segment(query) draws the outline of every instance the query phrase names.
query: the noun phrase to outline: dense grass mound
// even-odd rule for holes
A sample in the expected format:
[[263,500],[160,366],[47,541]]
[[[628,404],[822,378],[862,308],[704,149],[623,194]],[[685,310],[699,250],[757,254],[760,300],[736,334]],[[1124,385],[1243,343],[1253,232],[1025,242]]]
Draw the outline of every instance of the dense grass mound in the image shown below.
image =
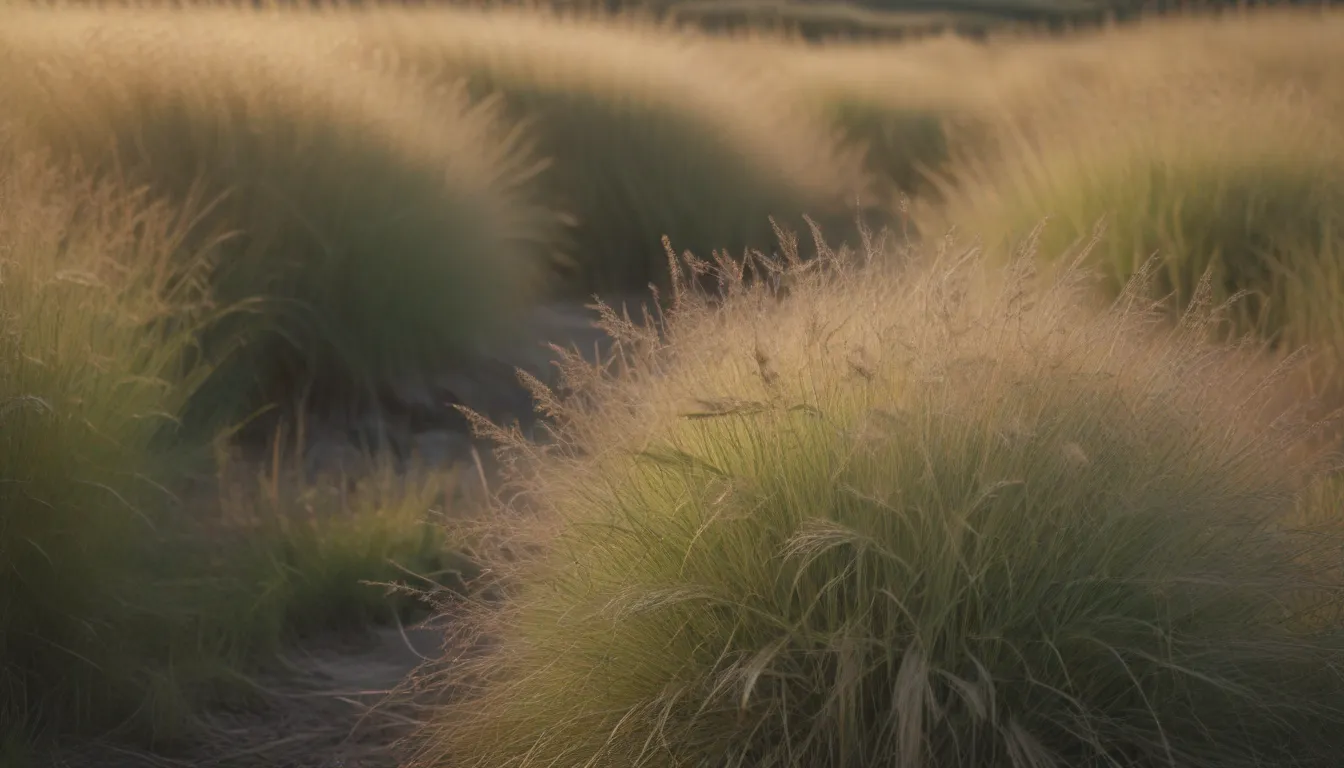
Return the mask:
[[[187,305],[170,303],[186,297],[161,283],[165,265],[182,242],[171,215],[111,190],[76,184],[33,161],[6,155],[0,166],[0,724],[0,742],[15,728],[89,725],[105,713],[155,710],[155,679],[139,665],[145,637],[132,628],[140,619],[141,558],[163,504],[164,452],[174,419],[201,376],[183,363],[191,339],[183,322]],[[185,667],[193,660],[179,656],[174,662]]]
[[1161,20],[1063,37],[1001,36],[980,45],[952,37],[924,40],[897,46],[846,41],[817,46],[766,39],[744,39],[713,45],[715,52],[732,66],[776,86],[787,84],[788,96],[837,127],[847,143],[867,150],[868,168],[893,192],[933,198],[941,188],[928,180],[962,171],[967,155],[975,161],[1018,152],[1014,134],[1036,139],[1083,111],[1122,123],[1155,108],[1183,108],[1220,101],[1229,91],[1306,98],[1324,114],[1339,115],[1344,102],[1337,41],[1344,27],[1344,14],[1281,11]]
[[1043,216],[1051,217],[1039,239],[1044,253],[1063,253],[1090,238],[1100,221],[1106,229],[1093,254],[1114,293],[1154,254],[1162,265],[1154,287],[1158,297],[1172,295],[1178,307],[1189,302],[1201,275],[1211,269],[1216,298],[1223,300],[1248,291],[1233,315],[1238,331],[1258,331],[1286,350],[1310,344],[1319,355],[1313,370],[1324,387],[1339,376],[1344,346],[1344,316],[1338,303],[1344,284],[1344,134],[1303,105],[1230,94],[1223,105],[1157,110],[1120,128],[1100,124],[1102,116],[1083,116],[1059,125],[1036,149],[1024,142],[1009,160],[953,194],[940,220],[960,222],[996,241],[1029,237]]
[[1337,41],[1344,32],[1344,15],[1333,9],[1264,8],[1212,16],[1196,12],[1184,17],[1157,17],[1138,23],[1084,34],[1044,38],[1006,36],[989,44],[980,55],[987,75],[980,78],[994,93],[999,110],[1011,116],[1019,129],[1052,128],[1057,121],[1079,112],[1100,113],[1108,122],[1125,123],[1155,108],[1179,108],[1219,101],[1229,94],[1257,93],[1274,99],[1288,95],[1310,101],[1325,114],[1339,116],[1344,105],[1344,80],[1339,77],[1344,58]]
[[573,257],[571,287],[578,293],[642,290],[650,283],[666,283],[667,259],[660,239],[667,235],[681,246],[708,256],[712,249],[726,249],[738,257],[748,247],[767,248],[774,242],[770,216],[797,223],[802,215],[851,223],[854,203],[868,186],[859,159],[837,149],[829,130],[789,104],[778,89],[754,85],[716,63],[709,51],[672,33],[616,23],[553,19],[538,14],[455,12],[418,13],[389,11],[337,20],[362,49],[376,51],[443,84],[465,79],[473,95],[500,94],[511,117],[525,121],[551,165],[539,179],[550,205],[575,217],[568,252]]
[[[0,94],[20,136],[92,171],[150,189],[157,197],[213,204],[198,231],[226,238],[213,286],[222,304],[262,298],[265,335],[232,374],[259,374],[267,394],[287,394],[298,380],[349,389],[428,369],[508,331],[514,311],[535,287],[531,250],[547,240],[551,218],[526,203],[522,185],[532,171],[516,133],[499,124],[490,105],[468,108],[448,102],[432,106],[416,91],[393,80],[345,68],[320,56],[310,35],[287,36],[242,12],[10,11],[0,36]],[[227,394],[248,387],[231,380],[212,391]]]
[[953,254],[895,276],[871,267],[817,283],[799,278],[787,298],[743,291],[716,314],[686,306],[672,316],[666,343],[626,327],[627,374],[614,379],[588,374],[584,397],[561,405],[557,446],[524,453],[512,553],[533,552],[506,569],[508,601],[481,624],[496,648],[451,679],[473,681],[469,695],[443,713],[415,764],[441,766],[1142,766],[1334,765],[1344,731],[1343,645],[1295,618],[1282,599],[1291,592],[1302,610],[1335,600],[1302,563],[1318,542],[1282,528],[1310,462],[1292,457],[1296,430],[1258,407],[1263,394],[1231,351],[1203,347],[1204,314],[1171,331],[1134,294],[1099,316],[1081,310],[1078,273],[1056,283],[1031,279],[1023,261],[1003,269]]
[[954,157],[978,152],[987,139],[989,106],[995,101],[997,80],[991,70],[993,59],[982,47],[953,37],[901,45],[837,44],[819,47],[768,41],[736,42],[715,46],[718,53],[733,66],[763,80],[788,89],[788,97],[834,126],[848,145],[864,152],[868,168],[888,196],[934,194],[937,190],[928,177],[946,172]]

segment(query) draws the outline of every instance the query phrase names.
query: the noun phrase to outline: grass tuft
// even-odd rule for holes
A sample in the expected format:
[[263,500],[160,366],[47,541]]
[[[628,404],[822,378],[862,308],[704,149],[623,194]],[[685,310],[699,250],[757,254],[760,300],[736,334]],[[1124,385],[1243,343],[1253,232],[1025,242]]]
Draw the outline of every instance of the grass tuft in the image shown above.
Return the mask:
[[475,625],[492,650],[449,671],[468,693],[441,713],[421,744],[419,766],[1033,766],[1329,766],[1338,760],[1344,713],[1341,630],[1300,620],[1340,604],[1309,556],[1338,550],[1340,539],[1300,535],[1286,524],[1316,460],[1294,449],[1304,432],[1292,415],[1269,409],[1274,380],[1257,380],[1240,351],[1207,346],[1210,290],[1175,328],[1149,308],[1142,280],[1104,312],[1090,312],[1082,272],[1035,277],[1027,257],[997,267],[979,254],[947,250],[896,273],[877,252],[867,268],[796,277],[786,297],[741,288],[715,313],[685,298],[666,326],[666,341],[617,322],[624,358],[620,377],[590,370],[546,449],[514,442],[517,498],[504,518],[513,557],[500,560],[505,606],[481,609]]
[[404,82],[342,67],[323,58],[312,34],[287,34],[260,14],[67,9],[9,11],[0,38],[0,92],[18,137],[92,173],[140,187],[176,203],[196,202],[209,207],[197,231],[223,240],[213,285],[217,300],[224,304],[260,300],[255,342],[231,363],[208,392],[222,399],[259,389],[266,399],[292,395],[308,383],[357,393],[405,374],[429,371],[508,333],[517,310],[538,287],[534,258],[551,236],[552,217],[527,201],[526,183],[536,169],[519,134],[501,123],[491,103],[469,107],[450,97],[432,105]]
[[548,19],[544,14],[453,12],[389,12],[343,20],[359,49],[375,53],[440,83],[464,82],[477,98],[498,94],[511,118],[524,122],[551,165],[538,179],[548,204],[574,218],[568,241],[567,289],[575,294],[643,291],[650,282],[666,288],[666,259],[661,243],[664,235],[697,254],[721,248],[739,258],[746,248],[767,248],[774,243],[770,217],[798,223],[802,216],[851,222],[855,203],[867,195],[869,183],[857,156],[840,148],[827,126],[791,106],[780,89],[757,84],[716,63],[708,48],[673,34],[618,22]]
[[[1153,298],[1170,297],[1172,310],[1187,306],[1206,270],[1211,274],[1215,300],[1224,301],[1244,293],[1228,318],[1234,333],[1257,332],[1284,352],[1308,345],[1317,360],[1305,370],[1317,395],[1338,395],[1344,385],[1344,316],[1337,301],[1344,287],[1344,155],[1338,131],[1306,104],[1286,99],[1226,94],[1221,104],[1153,110],[1121,127],[1101,125],[1102,114],[1081,116],[1050,128],[1039,143],[1022,141],[1004,162],[968,176],[968,184],[948,194],[949,203],[930,218],[960,224],[999,244],[1038,238],[1043,253],[1062,254],[1090,240],[1099,225],[1105,227],[1091,257],[1105,275],[1107,289],[1115,295],[1154,254],[1161,261]],[[1032,232],[1046,215],[1050,219],[1042,232]]]
[[130,712],[145,706],[150,682],[139,665],[136,605],[142,581],[143,542],[153,537],[168,496],[161,485],[168,467],[161,452],[172,440],[179,411],[207,371],[185,363],[192,343],[191,305],[163,279],[181,270],[181,229],[173,212],[105,187],[72,181],[30,156],[6,154],[0,166],[0,708],[0,740],[11,727],[114,725],[101,717],[109,711]]
[[836,128],[846,144],[864,151],[867,169],[875,176],[885,197],[937,194],[937,186],[931,181],[947,172],[957,156],[982,152],[988,140],[988,108],[999,81],[987,73],[996,61],[979,46],[958,39],[936,39],[897,46],[842,42],[820,47],[765,42],[721,46],[721,53],[736,66],[763,80],[787,83],[789,97]]

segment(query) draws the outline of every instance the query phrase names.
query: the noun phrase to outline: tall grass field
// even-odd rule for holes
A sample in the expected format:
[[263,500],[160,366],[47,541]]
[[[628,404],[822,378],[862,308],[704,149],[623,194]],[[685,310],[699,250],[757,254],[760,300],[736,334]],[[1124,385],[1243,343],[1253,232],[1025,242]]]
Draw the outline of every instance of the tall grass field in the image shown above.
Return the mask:
[[[604,767],[1336,768],[1344,751],[1344,443],[1344,15],[1321,8],[1157,17],[1067,34],[996,33],[882,42],[704,30],[594,9],[1,2],[0,7],[0,765],[101,764],[372,765],[400,768]],[[510,368],[543,353],[541,318],[596,317],[610,345],[555,350],[555,372]]]

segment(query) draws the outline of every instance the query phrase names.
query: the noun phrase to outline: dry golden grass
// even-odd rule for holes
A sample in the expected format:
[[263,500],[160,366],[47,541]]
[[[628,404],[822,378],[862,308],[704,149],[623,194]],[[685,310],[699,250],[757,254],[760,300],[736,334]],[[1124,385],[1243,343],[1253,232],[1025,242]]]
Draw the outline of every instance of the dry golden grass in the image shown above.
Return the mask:
[[702,254],[721,248],[740,256],[745,247],[769,247],[772,241],[771,216],[798,224],[804,215],[836,221],[837,228],[854,218],[853,205],[867,196],[869,182],[856,157],[840,149],[827,125],[782,96],[789,83],[765,86],[716,63],[706,47],[697,40],[629,22],[593,22],[509,12],[504,13],[387,11],[353,19],[334,14],[330,24],[358,56],[378,58],[445,85],[464,80],[474,95],[500,94],[510,115],[523,122],[552,166],[538,179],[548,204],[575,217],[567,250],[573,261],[572,289],[578,292],[643,290],[650,282],[666,286],[666,261],[660,239],[665,236]]
[[1229,95],[1290,96],[1309,101],[1324,113],[1337,116],[1344,105],[1344,80],[1338,74],[1344,66],[1338,40],[1344,33],[1344,13],[1319,9],[1253,11],[1214,18],[1199,16],[1167,18],[1056,39],[1005,39],[989,45],[993,87],[998,90],[996,109],[1022,129],[1046,125],[1080,112],[1095,112],[1104,120],[1119,122],[1150,109],[1203,109]]
[[[1314,620],[1340,608],[1338,591],[1317,582],[1310,555],[1335,551],[1343,533],[1300,535],[1283,527],[1316,463],[1294,449],[1307,432],[1292,418],[1272,419],[1272,381],[1259,381],[1241,353],[1205,343],[1213,316],[1205,304],[1175,329],[1147,305],[1142,283],[1099,314],[1091,309],[1083,273],[1037,278],[1028,255],[1004,267],[977,253],[951,250],[893,271],[894,254],[875,248],[865,269],[823,256],[825,274],[791,275],[787,297],[763,288],[737,291],[716,309],[685,296],[661,331],[608,318],[624,344],[619,376],[577,364],[570,369],[582,397],[562,402],[539,390],[540,402],[559,417],[555,441],[543,449],[513,440],[518,497],[499,517],[512,557],[498,563],[508,601],[477,616],[495,650],[450,671],[467,692],[425,733],[416,766],[1014,766],[1329,766],[1337,759],[1344,722],[1344,637]],[[1290,595],[1312,621],[1283,609]]]
[[13,109],[7,116],[20,142],[49,151],[58,160],[182,205],[209,204],[197,231],[205,238],[221,237],[221,258],[212,278],[215,299],[224,304],[261,300],[256,338],[242,357],[235,355],[208,393],[226,402],[239,394],[286,398],[314,382],[336,393],[363,390],[409,373],[425,372],[508,335],[512,323],[540,287],[539,256],[552,244],[554,217],[528,199],[536,161],[513,129],[500,121],[492,104],[469,106],[446,97],[432,102],[408,83],[341,66],[324,55],[318,37],[267,25],[259,15],[236,12],[9,10],[0,37],[0,97]]
[[743,71],[831,123],[851,146],[866,153],[868,169],[876,175],[888,200],[898,194],[923,195],[935,192],[928,175],[946,172],[949,162],[961,154],[974,153],[987,138],[985,120],[995,92],[995,78],[986,74],[991,59],[981,46],[948,36],[898,46],[874,44],[837,44],[820,47],[767,39],[750,39],[713,45],[716,53],[727,65]]
[[1145,107],[1118,120],[1119,112],[1098,108],[1079,111],[1004,137],[1002,158],[962,171],[940,204],[927,206],[918,218],[927,226],[954,225],[999,246],[1031,236],[1043,217],[1050,217],[1039,241],[1047,253],[1062,254],[1087,242],[1104,225],[1092,258],[1107,276],[1106,287],[1113,295],[1154,254],[1162,264],[1154,298],[1170,297],[1173,310],[1185,306],[1204,272],[1210,271],[1217,299],[1224,302],[1242,294],[1231,314],[1234,333],[1257,331],[1282,353],[1308,347],[1315,360],[1304,372],[1309,388],[1336,401],[1344,388],[1344,315],[1339,301],[1344,289],[1344,134],[1331,113],[1318,102],[1280,91],[1232,90],[1216,94],[1211,86],[1208,101],[1178,100],[1179,91],[1157,92]]
[[[0,141],[0,742],[24,728],[114,726],[137,709],[143,715],[136,724],[166,728],[181,721],[180,702],[160,686],[146,656],[166,644],[152,601],[143,604],[145,548],[170,498],[160,483],[169,482],[175,419],[207,370],[186,363],[193,340],[189,331],[199,296],[166,283],[174,257],[182,268],[182,229],[173,210],[147,205],[142,197],[75,180]],[[179,647],[182,674],[197,661],[186,647]]]
[[[193,383],[154,322],[194,241],[227,232],[210,285],[221,303],[261,298],[269,346],[216,384],[226,396],[260,371],[283,384],[297,371],[357,384],[422,370],[509,332],[540,261],[558,251],[568,293],[638,290],[667,278],[662,236],[697,253],[778,248],[768,217],[851,220],[850,203],[876,179],[880,213],[911,193],[927,251],[947,224],[1005,246],[1036,234],[1042,262],[1055,264],[1106,215],[1110,228],[1088,256],[1120,303],[1097,315],[1079,276],[942,254],[932,265],[874,244],[868,267],[798,261],[771,287],[734,282],[723,304],[681,293],[664,338],[609,315],[622,363],[602,373],[568,361],[566,402],[539,390],[557,432],[547,445],[522,445],[505,492],[524,492],[474,544],[486,555],[502,542],[507,604],[478,616],[501,647],[473,667],[480,687],[423,733],[421,762],[432,766],[653,765],[1297,766],[1335,768],[1344,726],[1338,579],[1339,477],[1318,474],[1297,424],[1267,419],[1286,397],[1259,384],[1250,352],[1205,347],[1215,329],[1201,311],[1179,323],[1144,308],[1140,287],[1196,304],[1252,291],[1226,318],[1283,348],[1313,346],[1307,389],[1342,392],[1344,350],[1344,15],[1307,13],[1167,21],[1061,39],[810,47],[761,37],[719,42],[630,21],[460,10],[47,9],[2,5],[0,120],[21,142],[178,205],[147,207],[125,189],[93,191],[41,170],[0,176],[0,259],[0,482],[0,543],[10,578],[0,576],[0,652],[17,659],[0,678],[0,717],[114,721],[130,711],[161,732],[193,715],[199,693],[299,632],[385,618],[402,609],[360,581],[455,565],[424,515],[445,505],[438,480],[376,472],[350,495],[340,480],[227,486],[228,538],[204,540],[199,507],[172,518],[174,539],[142,534],[133,510],[108,498],[155,497],[136,473],[163,469],[146,412],[175,417]],[[54,646],[100,663],[101,673],[65,664]],[[217,204],[190,232],[173,228],[210,200]],[[69,266],[102,270],[103,282],[73,281]],[[1151,282],[1127,282],[1147,262]],[[33,691],[51,692],[35,716]]]
[[1016,141],[1086,113],[1100,122],[1123,123],[1154,109],[1205,109],[1233,96],[1291,96],[1310,102],[1317,110],[1336,119],[1344,112],[1344,54],[1337,42],[1344,34],[1344,13],[1305,10],[1298,12],[1266,12],[1211,18],[1168,18],[1063,37],[1037,38],[1003,34],[982,45],[951,37],[898,45],[838,43],[819,47],[768,39],[744,39],[715,46],[724,61],[768,81],[785,82],[799,100],[823,114],[861,146],[871,146],[871,167],[903,190],[931,193],[923,178],[929,172],[956,174],[966,154],[977,160],[1017,152]]

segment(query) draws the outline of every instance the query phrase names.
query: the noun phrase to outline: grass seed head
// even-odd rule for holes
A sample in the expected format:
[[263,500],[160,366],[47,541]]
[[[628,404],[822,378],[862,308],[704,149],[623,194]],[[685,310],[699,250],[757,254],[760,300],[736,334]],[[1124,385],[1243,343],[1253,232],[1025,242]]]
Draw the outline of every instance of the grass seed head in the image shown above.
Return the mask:
[[[974,252],[952,250],[892,273],[890,257],[797,279],[782,301],[763,287],[741,293],[711,312],[687,304],[667,322],[664,341],[630,359],[621,377],[594,376],[550,448],[517,465],[525,493],[504,524],[523,545],[501,566],[507,602],[478,616],[493,650],[452,673],[470,689],[426,735],[417,765],[1043,766],[1331,764],[1343,721],[1338,639],[1301,618],[1338,600],[1302,558],[1320,544],[1283,527],[1312,463],[1292,450],[1302,431],[1265,410],[1265,392],[1237,352],[1207,346],[1209,306],[1172,329],[1134,287],[1109,309],[1094,313],[1081,271],[1039,275],[1020,259],[1005,267]],[[770,360],[770,381],[759,375],[762,354]]]

